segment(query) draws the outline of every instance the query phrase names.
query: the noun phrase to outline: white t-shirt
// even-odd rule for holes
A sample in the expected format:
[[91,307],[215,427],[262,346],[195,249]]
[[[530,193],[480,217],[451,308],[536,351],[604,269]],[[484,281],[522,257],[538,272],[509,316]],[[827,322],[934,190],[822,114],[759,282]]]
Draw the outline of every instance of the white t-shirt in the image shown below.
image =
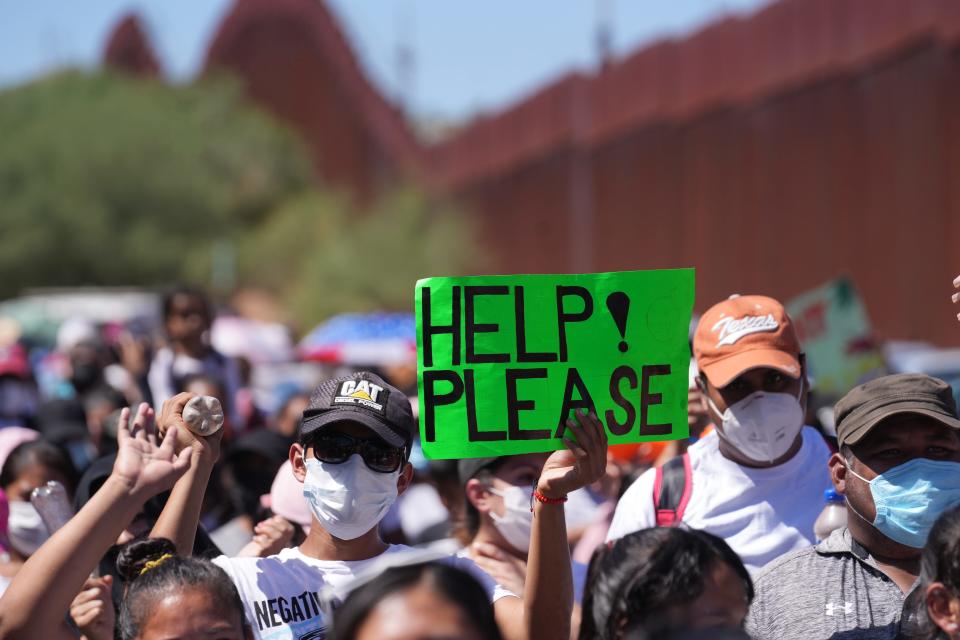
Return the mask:
[[[782,554],[814,544],[813,523],[824,507],[824,490],[831,486],[827,462],[831,452],[822,437],[812,426],[802,430],[802,447],[795,456],[783,464],[768,468],[747,468],[727,459],[719,452],[717,432],[710,433],[689,448],[693,484],[690,499],[682,519],[685,526],[706,531],[724,539],[741,558],[751,575]],[[656,526],[653,493],[655,470],[650,468],[627,489],[618,504],[606,539],[613,540],[640,529]]]
[[[276,555],[265,558],[247,558],[220,556],[212,561],[224,570],[236,585],[255,638],[266,640],[323,640],[330,623],[320,604],[331,597],[338,601],[337,594],[357,578],[382,568],[384,561],[393,561],[384,556],[407,553],[418,554],[418,550],[402,545],[391,545],[383,554],[366,560],[356,561],[323,561],[306,556],[296,548],[287,548]],[[472,574],[484,588],[492,603],[505,596],[514,596],[511,592],[498,585],[468,558],[459,555],[445,557],[439,560]]]
[[184,354],[176,354],[168,347],[161,347],[155,354],[147,375],[147,380],[155,407],[160,407],[164,401],[179,392],[174,386],[174,378],[182,378],[192,374],[208,375],[220,381],[226,396],[223,400],[235,430],[241,431],[245,426],[237,406],[237,393],[241,386],[240,373],[236,361],[211,350],[205,358],[200,360]]

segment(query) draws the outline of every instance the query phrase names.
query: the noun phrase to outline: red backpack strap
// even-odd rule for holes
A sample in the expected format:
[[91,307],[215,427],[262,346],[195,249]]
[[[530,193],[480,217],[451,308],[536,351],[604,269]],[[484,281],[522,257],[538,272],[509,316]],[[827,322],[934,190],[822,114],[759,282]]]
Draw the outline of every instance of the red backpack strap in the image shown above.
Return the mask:
[[657,526],[675,526],[681,522],[692,493],[692,474],[689,454],[685,453],[681,456],[675,457],[656,469],[654,482],[653,497]]
[[821,434],[829,449],[831,454],[839,452],[839,446],[837,438],[833,436],[829,436]]

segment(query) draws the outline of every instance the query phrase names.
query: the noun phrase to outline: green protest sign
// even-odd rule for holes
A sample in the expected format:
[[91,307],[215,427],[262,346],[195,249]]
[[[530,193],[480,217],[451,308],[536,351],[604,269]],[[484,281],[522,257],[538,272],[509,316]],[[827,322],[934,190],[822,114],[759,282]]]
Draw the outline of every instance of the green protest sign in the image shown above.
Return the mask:
[[688,331],[694,298],[694,269],[678,269],[573,275],[478,276],[419,280],[416,289],[420,431],[422,449],[428,458],[464,458],[551,451],[564,448],[561,438],[564,420],[576,409],[589,408],[605,423],[611,444],[687,437]]

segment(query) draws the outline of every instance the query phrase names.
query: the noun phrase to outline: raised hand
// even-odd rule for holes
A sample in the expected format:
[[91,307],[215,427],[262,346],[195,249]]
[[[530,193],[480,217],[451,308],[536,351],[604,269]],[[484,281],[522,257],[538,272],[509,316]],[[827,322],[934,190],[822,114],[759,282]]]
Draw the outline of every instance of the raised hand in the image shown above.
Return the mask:
[[240,556],[265,557],[276,554],[290,545],[295,531],[293,525],[283,517],[275,515],[256,524],[254,528],[254,537],[238,554]]
[[703,392],[697,387],[688,390],[688,427],[690,436],[699,436],[711,421],[706,401],[705,401]]
[[70,606],[70,615],[81,633],[84,640],[113,640],[114,636],[115,613],[111,595],[113,577],[108,575],[101,578],[89,578],[84,584],[82,589],[74,599]]
[[488,543],[473,543],[471,547],[471,557],[475,564],[479,567],[500,585],[519,596],[524,593],[527,569],[527,563],[520,559],[506,553],[496,546]]
[[594,414],[581,410],[576,413],[576,419],[568,419],[566,423],[567,431],[575,436],[575,441],[566,436],[562,439],[569,449],[553,452],[545,463],[538,481],[537,490],[547,498],[561,498],[573,491],[596,481],[605,474],[607,455],[607,436],[603,426]]
[[182,413],[187,402],[198,394],[185,392],[174,396],[163,403],[158,421],[158,430],[162,438],[171,429],[176,427],[176,439],[175,446],[177,453],[182,452],[185,448],[189,448],[193,455],[213,463],[219,458],[220,444],[224,431],[222,429],[208,436],[198,436],[189,429],[183,420]]
[[168,430],[159,446],[156,435],[150,432],[153,420],[153,410],[145,403],[141,403],[132,424],[129,424],[129,409],[125,408],[121,411],[118,429],[118,451],[112,475],[123,482],[131,493],[150,497],[170,488],[190,466],[190,451],[186,449],[177,455],[174,450],[174,443],[178,429],[174,427]]
[[[953,303],[956,304],[960,301],[960,292],[953,294],[952,299]],[[955,288],[960,289],[960,276],[957,276],[953,282]],[[958,320],[960,320],[960,312],[957,315]]]

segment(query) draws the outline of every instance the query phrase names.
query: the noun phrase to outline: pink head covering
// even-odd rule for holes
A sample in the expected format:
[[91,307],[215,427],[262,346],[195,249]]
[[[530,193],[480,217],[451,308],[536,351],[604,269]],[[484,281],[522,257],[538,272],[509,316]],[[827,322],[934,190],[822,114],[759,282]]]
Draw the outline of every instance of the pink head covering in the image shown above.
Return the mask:
[[262,502],[275,513],[301,526],[305,532],[309,532],[312,516],[309,505],[303,494],[303,484],[294,476],[291,463],[288,459],[280,468],[274,480],[269,494],[262,497]]
[[39,433],[31,429],[15,426],[0,428],[0,467],[1,469],[10,453],[18,446],[23,443],[35,440],[39,438]]
[[19,344],[15,344],[4,346],[0,346],[0,375],[11,375],[23,379],[29,378],[31,370],[26,350]]

